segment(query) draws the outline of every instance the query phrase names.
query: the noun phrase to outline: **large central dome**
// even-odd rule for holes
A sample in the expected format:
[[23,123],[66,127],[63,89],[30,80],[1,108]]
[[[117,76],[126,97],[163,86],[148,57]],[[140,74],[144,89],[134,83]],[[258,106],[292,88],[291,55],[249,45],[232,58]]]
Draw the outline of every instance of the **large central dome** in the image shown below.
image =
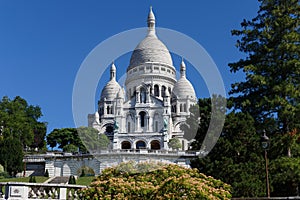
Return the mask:
[[169,66],[173,66],[173,64],[171,56],[167,48],[157,37],[155,33],[155,18],[153,13],[151,9],[149,13],[147,23],[148,21],[148,33],[144,40],[141,41],[137,46],[133,52],[130,60],[130,64],[128,69],[126,70],[128,71],[134,67],[142,65],[146,63],[159,63],[169,65]]
[[135,49],[132,54],[130,61],[130,67],[127,69],[129,70],[134,67],[147,63],[147,62],[160,63],[166,64],[171,66],[173,65],[171,56],[166,46],[153,34],[148,34],[145,39],[140,42]]
[[134,96],[139,93],[145,89],[149,90],[151,94],[155,96],[162,101],[166,89],[168,89],[170,94],[176,82],[176,70],[173,63],[170,53],[165,45],[160,41],[156,35],[155,30],[155,17],[153,13],[151,7],[150,10],[147,21],[148,27],[148,32],[146,36],[136,47],[133,52],[131,56],[129,67],[127,69],[127,74],[125,83],[126,91],[127,98],[130,99]]

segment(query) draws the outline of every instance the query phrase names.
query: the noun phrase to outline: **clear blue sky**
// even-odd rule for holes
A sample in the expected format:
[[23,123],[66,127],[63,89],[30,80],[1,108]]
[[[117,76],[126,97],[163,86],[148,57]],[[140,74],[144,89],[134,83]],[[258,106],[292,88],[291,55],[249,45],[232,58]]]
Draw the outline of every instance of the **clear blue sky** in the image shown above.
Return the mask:
[[[228,63],[236,61],[244,56],[235,46],[236,37],[231,36],[230,30],[240,28],[240,22],[244,19],[251,19],[256,16],[258,9],[258,2],[254,0],[201,1],[197,0],[185,1],[161,1],[137,0],[133,1],[65,0],[27,0],[0,0],[0,96],[8,96],[12,98],[19,96],[24,98],[31,104],[40,106],[44,115],[41,120],[48,122],[48,134],[55,128],[74,127],[72,112],[72,93],[73,85],[77,71],[87,54],[102,41],[116,34],[126,30],[146,26],[146,20],[150,4],[152,5],[157,21],[157,26],[172,29],[183,33],[191,37],[204,47],[216,63],[222,75],[227,92],[230,88],[230,84],[243,78],[242,74],[231,74],[228,67]],[[117,68],[126,69],[129,63],[129,55],[116,60]],[[195,88],[198,97],[208,97],[207,92],[201,90],[199,86]],[[193,85],[196,78],[192,73],[187,73]],[[179,68],[179,63],[174,62],[175,67]],[[96,92],[100,94],[101,86]]]

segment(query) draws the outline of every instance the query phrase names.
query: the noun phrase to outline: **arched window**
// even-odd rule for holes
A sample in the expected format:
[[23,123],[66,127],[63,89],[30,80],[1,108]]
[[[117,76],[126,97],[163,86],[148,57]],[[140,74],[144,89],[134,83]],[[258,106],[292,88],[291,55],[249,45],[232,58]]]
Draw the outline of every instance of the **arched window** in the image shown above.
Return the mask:
[[184,108],[184,112],[187,112],[187,108],[185,103],[183,106]]
[[155,140],[151,141],[150,146],[152,147],[149,147],[153,150],[159,150],[160,148],[160,142],[158,140]]
[[123,141],[121,144],[121,149],[131,149],[131,143],[128,141]]
[[154,96],[160,97],[159,96],[159,86],[158,85],[154,85]]
[[146,113],[143,111],[139,113],[140,117],[140,125],[141,127],[145,127],[145,119]]
[[140,142],[139,140],[136,144],[136,149],[145,149],[146,147],[146,143],[145,142],[140,140]]
[[110,114],[110,108],[111,107],[107,106],[107,114]]
[[164,97],[166,92],[166,88],[167,87],[163,86],[161,88],[161,96]]
[[183,107],[181,103],[180,106],[180,112],[183,112]]

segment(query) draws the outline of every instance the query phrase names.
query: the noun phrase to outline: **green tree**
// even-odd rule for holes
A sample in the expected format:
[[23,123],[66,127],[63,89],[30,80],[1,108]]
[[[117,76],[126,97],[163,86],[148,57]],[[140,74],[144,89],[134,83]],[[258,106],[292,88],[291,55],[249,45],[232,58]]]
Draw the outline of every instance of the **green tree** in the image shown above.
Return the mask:
[[198,168],[200,172],[213,176],[216,178],[228,183],[232,186],[232,193],[234,197],[245,197],[262,196],[265,194],[264,169],[264,161],[262,155],[262,150],[260,147],[260,137],[255,133],[256,131],[253,118],[249,114],[230,112],[232,113],[227,114],[224,127],[221,136],[213,149],[206,157],[197,159],[192,162],[192,167]]
[[34,133],[34,137],[33,142],[30,146],[31,149],[46,150],[46,137],[47,127],[47,123],[43,122],[38,122],[34,125],[33,129]]
[[63,152],[73,153],[78,152],[78,147],[72,144],[68,144],[63,147]]
[[[225,116],[226,106],[226,99],[220,95],[212,95],[212,98],[199,99],[196,105],[190,107],[190,115],[187,119],[185,124],[182,124],[180,128],[184,131],[184,137],[189,140],[193,139],[195,140],[191,145],[192,149],[198,150],[202,147],[203,151],[206,147],[204,145],[211,144],[213,140],[216,142],[218,132],[217,129],[221,130],[221,126],[223,125],[223,121]],[[211,125],[212,105],[214,108],[214,121]],[[207,144],[203,144],[206,137],[206,143]],[[207,142],[209,140],[211,142]],[[210,125],[210,130],[209,128]]]
[[109,138],[104,134],[99,134],[98,130],[95,129],[91,127],[81,127],[77,128],[70,128],[54,129],[51,133],[47,135],[47,144],[52,148],[56,147],[57,146],[65,151],[70,151],[70,148],[72,148],[72,152],[76,147],[81,152],[93,151],[97,151],[99,149],[103,149],[107,148],[110,142]]
[[[90,187],[80,191],[80,195],[82,195],[83,199],[165,199],[230,199],[231,197],[229,185],[222,182],[211,177],[206,176],[195,169],[185,168],[178,165],[171,164],[153,163],[146,162],[137,164],[133,162],[123,163],[113,168],[106,168],[97,179],[92,183]],[[139,170],[141,169],[148,169],[147,171]]]
[[102,149],[107,149],[110,142],[109,138],[104,134],[101,133],[99,134],[98,130],[95,129],[91,127],[80,127],[78,128],[77,129],[78,133],[83,143],[89,151],[93,151],[94,152]]
[[175,137],[176,138],[171,138],[169,141],[168,146],[172,148],[173,150],[177,150],[181,148],[182,147],[181,143],[179,139]]
[[295,196],[299,194],[300,172],[300,157],[282,157],[277,159],[270,162],[270,168],[271,182],[273,189],[273,193],[271,194],[278,196]]
[[8,175],[14,176],[23,169],[23,149],[22,144],[19,140],[15,138],[7,137],[0,141],[0,164],[4,166],[4,170],[10,174]]
[[5,95],[0,102],[0,125],[2,128],[2,134],[4,139],[10,137],[16,138],[20,141],[24,148],[29,147],[33,147],[44,148],[45,146],[44,140],[46,133],[46,123],[37,121],[42,116],[41,107],[37,106],[28,105],[25,99],[18,96],[11,100]]
[[[271,147],[269,151],[270,164],[272,168],[270,175],[271,182],[274,189],[271,195],[297,195],[298,185],[299,181],[298,176],[300,168],[295,167],[294,162],[298,163],[299,155],[299,144],[296,142],[299,137],[300,119],[299,121],[300,111],[300,48],[299,44],[300,38],[300,5],[298,0],[260,0],[261,4],[257,16],[251,20],[244,20],[241,24],[243,30],[233,30],[232,34],[241,38],[237,42],[237,46],[241,52],[245,53],[247,57],[229,65],[232,72],[236,72],[241,71],[245,72],[246,77],[245,81],[238,82],[232,85],[231,94],[236,95],[232,97],[236,109],[245,113],[249,113],[254,119],[255,125],[258,130],[266,130],[271,140]],[[283,192],[282,188],[289,188]],[[290,168],[294,170],[281,170]]]
[[298,0],[260,0],[261,4],[257,16],[251,20],[244,20],[241,24],[243,30],[233,30],[232,34],[241,37],[236,43],[240,51],[247,54],[246,58],[234,63],[229,64],[232,72],[244,71],[246,75],[246,80],[233,84],[230,94],[235,94],[234,101],[235,108],[251,114],[257,122],[261,124],[262,128],[267,128],[264,123],[270,118],[276,120],[276,127],[272,130],[279,130],[280,133],[285,134],[289,132],[295,128],[299,128],[300,124],[299,118],[300,102],[300,48],[299,44],[300,38],[300,6]]
[[46,138],[47,142],[48,145],[52,148],[56,147],[58,144],[58,148],[60,148],[64,150],[69,150],[68,146],[70,147],[74,147],[74,146],[82,152],[86,152],[87,151],[80,138],[78,134],[78,132],[76,128],[63,128],[61,129],[55,129],[50,133],[48,134]]

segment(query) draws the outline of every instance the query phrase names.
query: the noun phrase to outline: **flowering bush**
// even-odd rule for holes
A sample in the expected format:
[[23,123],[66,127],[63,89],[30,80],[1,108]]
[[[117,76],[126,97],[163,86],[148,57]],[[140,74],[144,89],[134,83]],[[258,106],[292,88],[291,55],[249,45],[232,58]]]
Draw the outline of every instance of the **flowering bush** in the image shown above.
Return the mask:
[[89,188],[84,189],[80,192],[84,199],[146,199],[210,199],[230,199],[231,197],[229,185],[206,175],[199,173],[197,169],[193,169],[187,168],[173,164],[164,165],[161,163],[150,163],[148,162],[136,164],[132,161],[127,163],[123,163],[115,167],[103,170],[102,174],[93,182]]

